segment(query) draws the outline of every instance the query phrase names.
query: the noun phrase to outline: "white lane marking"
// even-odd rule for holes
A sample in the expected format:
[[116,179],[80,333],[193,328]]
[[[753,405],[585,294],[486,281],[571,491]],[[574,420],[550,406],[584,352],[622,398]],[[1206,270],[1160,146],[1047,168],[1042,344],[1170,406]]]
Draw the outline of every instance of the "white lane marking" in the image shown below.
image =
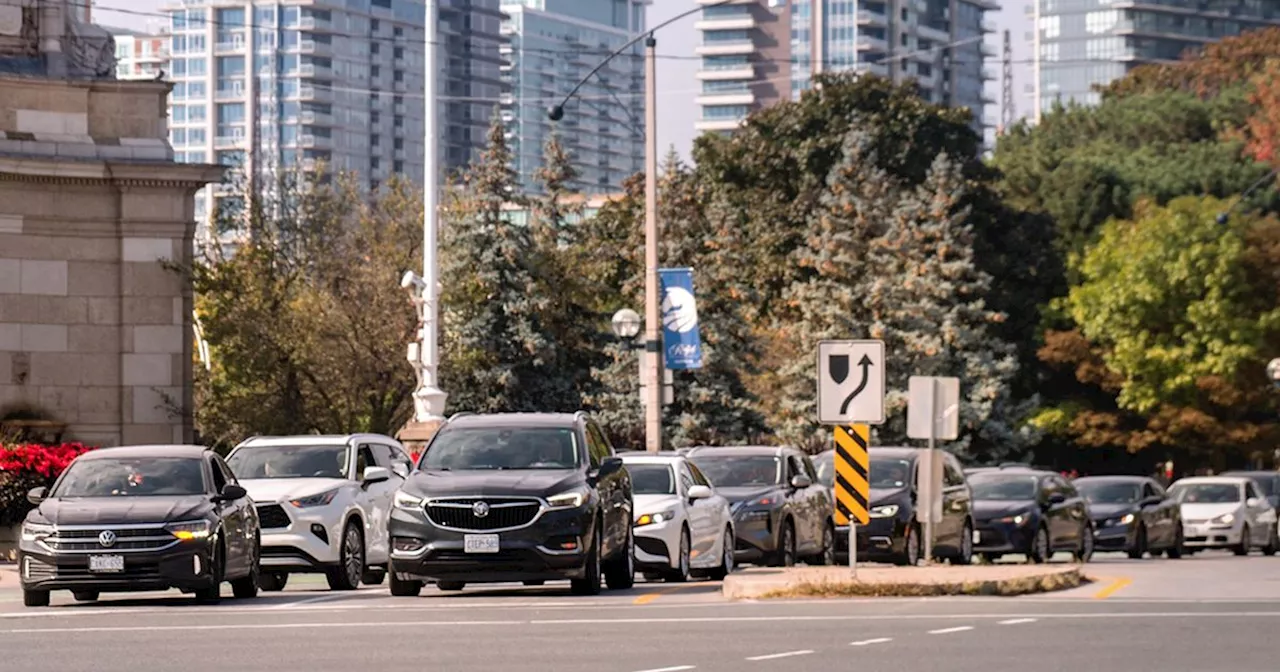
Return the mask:
[[852,642],[851,641],[850,646],[864,646],[881,643],[886,643],[892,641],[892,638],[886,638],[878,638]]
[[695,669],[695,666],[691,665],[686,665],[682,666],[676,666],[639,671],[642,672],[680,672]]
[[521,625],[520,621],[428,621],[389,623],[381,622],[345,623],[262,623],[254,625],[248,624],[217,624],[162,626],[137,626],[42,628],[1,630],[0,634],[67,633],[114,633],[148,631],[217,631],[251,629],[340,628],[344,627],[363,628],[373,628],[393,626],[411,626],[415,627],[434,626]]
[[751,657],[745,659],[749,661],[765,661],[811,654],[815,652],[812,650],[800,650],[788,652]]
[[975,629],[972,626],[960,626],[956,627],[932,630],[927,633],[936,635],[941,634],[947,634],[966,631]]
[[1017,618],[1013,619],[1004,620],[997,622],[1001,625],[1014,625],[1035,622],[1038,620],[1034,618]]
[[306,599],[278,604],[273,604],[263,608],[272,610],[281,609],[295,609],[302,606],[322,602],[331,601],[337,599],[350,598],[361,599],[354,596],[342,593],[335,593]]

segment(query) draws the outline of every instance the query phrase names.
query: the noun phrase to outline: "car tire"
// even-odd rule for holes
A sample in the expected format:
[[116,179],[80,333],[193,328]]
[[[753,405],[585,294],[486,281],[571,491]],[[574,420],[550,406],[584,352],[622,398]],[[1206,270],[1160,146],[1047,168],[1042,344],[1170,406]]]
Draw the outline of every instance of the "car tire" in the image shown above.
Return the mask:
[[780,533],[778,544],[774,560],[775,566],[784,567],[791,567],[795,565],[797,560],[796,553],[797,542],[795,534],[795,527],[793,521],[789,518],[785,518]]
[[726,527],[722,544],[722,557],[720,566],[713,569],[709,574],[710,579],[718,581],[723,581],[727,576],[733,572],[735,565],[735,537],[731,528]]
[[1175,540],[1172,546],[1167,549],[1167,555],[1169,559],[1181,559],[1186,553],[1184,545],[1185,543],[1183,530],[1181,528],[1181,523],[1179,523],[1179,529],[1177,530]]
[[287,584],[289,575],[287,572],[273,571],[269,571],[264,573],[260,573],[258,577],[259,586],[263,591],[270,592],[278,592],[283,590]]
[[363,573],[361,577],[361,583],[368,585],[381,585],[385,580],[387,572],[383,569],[379,568],[368,568]]
[[807,564],[818,566],[832,566],[836,564],[835,541],[835,531],[833,522],[829,521],[824,524],[822,547],[819,553],[807,559]]
[[1247,525],[1243,527],[1240,544],[1232,548],[1233,553],[1238,556],[1245,556],[1249,554],[1252,549],[1251,531]]
[[390,595],[398,597],[419,597],[424,584],[420,581],[401,579],[397,576],[393,563],[388,569]]
[[221,598],[221,586],[225,572],[225,550],[220,542],[216,547],[213,560],[210,566],[211,584],[193,591],[195,601],[200,604],[217,604]]
[[1133,546],[1126,550],[1130,559],[1142,559],[1148,550],[1147,530],[1145,525],[1140,524],[1135,535],[1135,540]]
[[682,528],[680,537],[679,546],[677,553],[677,566],[668,570],[665,576],[666,582],[679,583],[688,582],[691,572],[691,543],[690,534],[687,528]]
[[1280,539],[1278,539],[1277,529],[1273,526],[1270,530],[1270,537],[1267,545],[1263,547],[1261,552],[1266,556],[1274,556],[1280,548]]
[[973,526],[971,521],[966,520],[962,530],[962,537],[958,554],[952,558],[952,564],[959,565],[968,565],[972,564],[974,555],[973,542]]
[[462,591],[465,587],[467,583],[460,581],[439,581],[436,585],[439,590],[445,592],[455,592]]
[[357,518],[352,518],[345,526],[341,543],[339,562],[337,566],[327,569],[325,573],[330,590],[354,590],[358,588],[361,576],[365,570],[365,551],[361,529]]
[[895,556],[895,564],[902,566],[918,566],[922,553],[922,542],[918,526],[914,524],[910,524],[907,529],[906,536],[903,543],[903,551]]
[[1088,563],[1091,559],[1095,551],[1094,531],[1090,523],[1085,522],[1080,533],[1081,539],[1080,545],[1072,554],[1074,562],[1082,564]]
[[260,540],[255,538],[255,546],[250,562],[250,571],[243,577],[230,581],[235,599],[250,599],[258,597],[260,566]]
[[100,595],[99,591],[72,591],[72,594],[75,600],[81,602],[93,602],[98,600]]
[[633,588],[635,581],[635,548],[633,528],[627,524],[626,532],[627,536],[622,550],[605,564],[603,568],[604,579],[605,583],[610,590],[627,590]]
[[602,575],[600,559],[602,547],[602,530],[596,529],[591,549],[588,553],[584,563],[584,576],[579,579],[571,579],[571,592],[576,595],[585,596],[600,595],[602,584]]
[[1047,529],[1041,525],[1037,530],[1027,554],[1028,560],[1033,564],[1045,564],[1053,555]]
[[25,607],[45,607],[49,606],[51,596],[50,591],[44,590],[33,590],[23,589],[23,602]]

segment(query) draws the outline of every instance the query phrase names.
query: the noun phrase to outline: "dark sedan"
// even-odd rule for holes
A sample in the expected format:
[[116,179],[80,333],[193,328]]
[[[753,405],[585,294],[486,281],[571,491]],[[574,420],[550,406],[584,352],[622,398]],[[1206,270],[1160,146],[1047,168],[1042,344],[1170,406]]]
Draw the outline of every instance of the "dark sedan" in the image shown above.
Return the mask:
[[260,542],[258,518],[245,492],[218,455],[200,446],[144,446],[101,449],[77,457],[47,493],[40,487],[29,492],[30,501],[38,505],[23,522],[19,551],[20,580],[26,606],[48,606],[51,590],[70,590],[79,601],[95,601],[101,592],[153,591],[177,588],[207,603],[219,600],[222,581],[230,581],[236,598],[256,597]]
[[1181,558],[1184,550],[1183,529],[1179,504],[1153,479],[1137,476],[1095,476],[1075,479],[1072,483],[1088,502],[1095,533],[1095,548],[1099,551],[1123,551],[1136,560],[1149,552],[1155,557],[1166,551],[1171,559]]
[[1024,554],[1033,563],[1047,562],[1055,552],[1068,551],[1081,563],[1093,556],[1094,538],[1087,502],[1065,478],[1054,472],[1016,466],[972,472],[968,477],[974,500],[973,508],[978,534],[976,550],[990,562],[1006,554]]

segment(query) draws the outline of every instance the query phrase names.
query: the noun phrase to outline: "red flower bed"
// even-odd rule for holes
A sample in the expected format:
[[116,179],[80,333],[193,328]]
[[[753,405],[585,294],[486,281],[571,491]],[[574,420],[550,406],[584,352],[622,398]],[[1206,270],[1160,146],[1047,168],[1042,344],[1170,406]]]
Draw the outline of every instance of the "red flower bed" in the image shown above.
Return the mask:
[[76,456],[93,449],[78,443],[70,443],[54,446],[47,446],[32,444],[6,446],[0,444],[0,525],[13,525],[21,522],[32,507],[26,498],[29,489],[42,486],[50,487]]

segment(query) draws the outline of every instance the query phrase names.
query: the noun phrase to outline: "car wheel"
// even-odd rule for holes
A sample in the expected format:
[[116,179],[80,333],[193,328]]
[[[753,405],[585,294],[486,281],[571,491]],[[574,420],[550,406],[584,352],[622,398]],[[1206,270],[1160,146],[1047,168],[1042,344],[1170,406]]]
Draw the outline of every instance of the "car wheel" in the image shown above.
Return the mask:
[[394,564],[390,564],[388,569],[389,581],[389,589],[392,596],[401,597],[418,597],[424,585],[421,581],[410,580],[398,578]]
[[329,587],[333,590],[353,590],[358,588],[360,579],[365,569],[365,552],[361,530],[357,519],[352,518],[347,524],[344,530],[340,551],[339,563],[337,567],[330,568],[325,572]]
[[1179,559],[1183,557],[1185,553],[1184,543],[1184,534],[1180,524],[1177,530],[1175,540],[1172,546],[1166,550],[1170,559]]
[[796,563],[796,542],[794,524],[790,519],[786,519],[781,530],[778,548],[776,554],[775,565],[785,567],[793,567]]
[[385,570],[378,568],[369,568],[364,571],[361,577],[361,583],[368,585],[381,585],[384,581],[387,573]]
[[961,565],[967,565],[972,564],[974,554],[973,545],[973,527],[971,521],[966,521],[963,527],[959,552],[957,556],[953,557],[952,564]]
[[258,578],[259,586],[263,591],[272,592],[277,592],[283,590],[287,584],[289,576],[287,572],[269,571],[270,572],[260,573]]
[[691,544],[689,530],[685,527],[681,532],[677,561],[677,566],[669,570],[666,579],[669,582],[682,583],[688,581],[691,570]]
[[225,560],[225,551],[221,543],[217,544],[213,560],[210,566],[211,584],[194,591],[195,602],[203,604],[215,604],[219,602],[221,597],[221,584],[223,580]]
[[251,599],[257,597],[259,589],[260,559],[260,540],[255,539],[254,549],[250,561],[250,570],[244,577],[231,581],[233,596],[237,599]]
[[50,591],[44,590],[31,590],[23,589],[23,602],[25,607],[47,607],[50,603]]
[[722,544],[722,560],[720,566],[712,570],[709,576],[713,580],[723,581],[734,570],[735,562],[735,538],[732,529],[726,527]]
[[100,595],[99,591],[72,591],[72,595],[76,601],[85,602],[93,602],[98,600]]
[[914,523],[908,527],[904,541],[903,550],[895,559],[895,564],[906,566],[918,566],[922,554],[921,539],[918,528]]
[[1129,548],[1127,552],[1130,559],[1142,559],[1147,551],[1147,531],[1144,525],[1140,524],[1135,535],[1135,540],[1133,546]]
[[575,595],[590,596],[597,595],[601,592],[602,576],[600,558],[602,547],[602,531],[597,529],[591,549],[588,553],[584,563],[584,574],[583,578],[571,580],[571,590]]
[[1280,548],[1280,539],[1277,538],[1277,529],[1273,526],[1270,530],[1269,540],[1266,546],[1263,546],[1262,553],[1267,556],[1274,556]]
[[1081,540],[1079,547],[1073,554],[1073,560],[1078,563],[1086,563],[1090,561],[1095,550],[1095,541],[1092,527],[1087,521],[1082,527],[1080,534]]
[[1045,527],[1039,527],[1033,540],[1032,545],[1027,555],[1030,562],[1036,564],[1042,564],[1048,561],[1052,554],[1048,532]]
[[1244,556],[1249,554],[1252,548],[1251,534],[1248,526],[1245,525],[1242,531],[1240,544],[1232,549],[1235,555],[1240,556]]
[[824,526],[821,551],[817,555],[813,556],[806,561],[808,564],[820,566],[831,566],[836,564],[835,541],[835,533],[833,523],[827,522]]
[[634,549],[635,545],[632,526],[628,525],[626,541],[623,546],[623,550],[617,556],[608,561],[604,568],[604,576],[605,582],[610,590],[626,590],[633,587],[635,580]]
[[465,587],[465,582],[459,581],[440,581],[436,584],[439,591],[452,592],[462,591]]

